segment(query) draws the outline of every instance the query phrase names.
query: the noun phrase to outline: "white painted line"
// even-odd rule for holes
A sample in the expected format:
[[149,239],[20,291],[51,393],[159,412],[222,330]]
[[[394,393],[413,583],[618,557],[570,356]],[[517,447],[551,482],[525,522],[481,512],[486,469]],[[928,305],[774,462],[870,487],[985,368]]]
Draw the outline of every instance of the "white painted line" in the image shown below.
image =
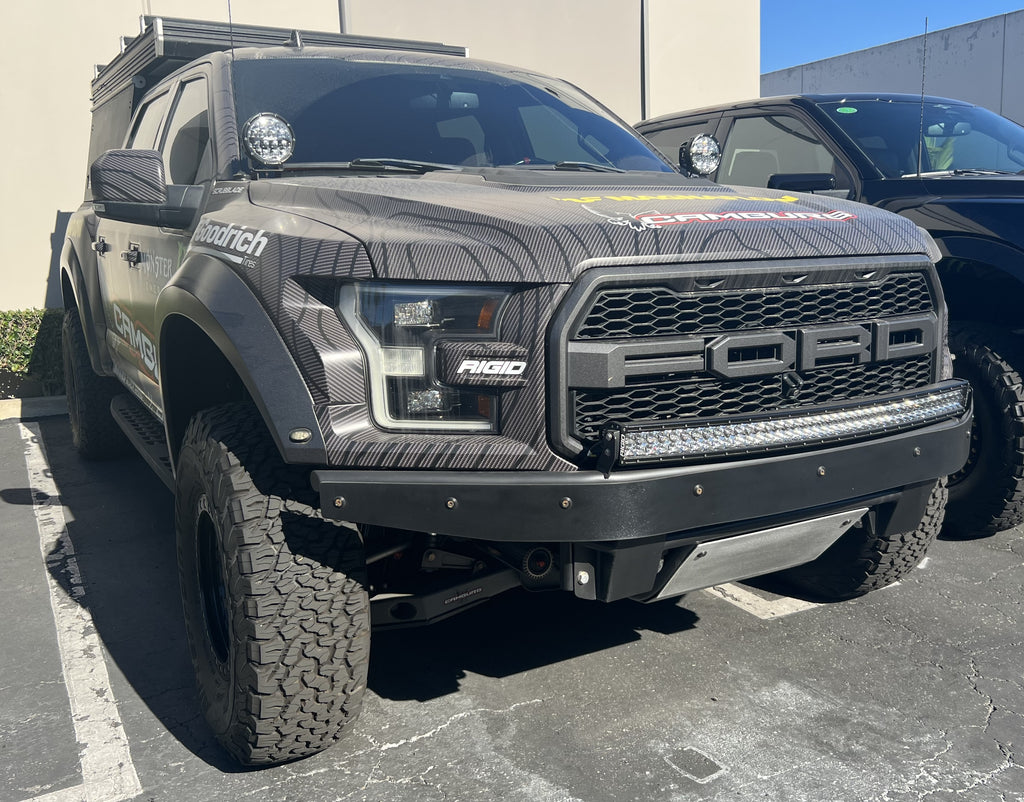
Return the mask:
[[730,583],[705,589],[707,592],[730,603],[750,614],[765,620],[769,620],[816,608],[819,604],[786,597],[771,601],[736,585]]
[[[73,546],[69,538],[62,504],[46,458],[38,425],[20,423],[20,427],[36,519],[49,590],[64,678],[68,693],[76,739],[80,746],[80,761],[83,785],[37,797],[33,802],[120,802],[141,794],[142,788],[132,762],[127,739],[110,683],[101,643],[85,603],[84,588]],[[61,575],[70,592],[62,588],[54,576]]]

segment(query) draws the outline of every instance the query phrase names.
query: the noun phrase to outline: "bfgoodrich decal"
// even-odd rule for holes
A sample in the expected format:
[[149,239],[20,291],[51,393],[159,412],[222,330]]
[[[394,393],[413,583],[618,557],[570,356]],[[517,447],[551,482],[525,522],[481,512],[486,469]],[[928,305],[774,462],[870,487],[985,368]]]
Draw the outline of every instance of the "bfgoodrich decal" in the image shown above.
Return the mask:
[[253,230],[243,226],[227,225],[219,225],[205,219],[198,227],[193,237],[193,244],[209,244],[217,247],[225,257],[238,264],[243,264],[250,267],[255,266],[255,261],[251,257],[259,257],[270,240],[263,229]]

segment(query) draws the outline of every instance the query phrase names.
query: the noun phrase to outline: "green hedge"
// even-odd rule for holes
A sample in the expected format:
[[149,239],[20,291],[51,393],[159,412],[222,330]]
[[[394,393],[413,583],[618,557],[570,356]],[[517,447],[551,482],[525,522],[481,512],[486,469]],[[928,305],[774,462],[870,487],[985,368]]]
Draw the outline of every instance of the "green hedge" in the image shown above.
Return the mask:
[[10,397],[60,394],[64,392],[64,385],[61,346],[61,330],[63,309],[31,309],[0,312],[0,397]]

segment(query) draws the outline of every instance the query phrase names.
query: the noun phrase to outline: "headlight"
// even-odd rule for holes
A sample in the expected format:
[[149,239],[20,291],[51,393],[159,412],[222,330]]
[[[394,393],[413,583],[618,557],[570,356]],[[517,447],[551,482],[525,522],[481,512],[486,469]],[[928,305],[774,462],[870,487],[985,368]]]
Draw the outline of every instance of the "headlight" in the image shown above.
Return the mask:
[[[460,366],[476,364],[467,359],[450,368],[453,356],[478,356],[477,362],[505,357],[503,364],[512,364],[507,354],[512,345],[497,343],[495,328],[498,311],[510,292],[504,287],[476,287],[386,282],[362,282],[342,286],[339,297],[339,310],[367,355],[372,413],[376,422],[384,428],[490,431],[496,430],[497,398],[501,386],[515,386],[512,375],[476,376],[483,372]],[[514,368],[502,368],[509,375]]]

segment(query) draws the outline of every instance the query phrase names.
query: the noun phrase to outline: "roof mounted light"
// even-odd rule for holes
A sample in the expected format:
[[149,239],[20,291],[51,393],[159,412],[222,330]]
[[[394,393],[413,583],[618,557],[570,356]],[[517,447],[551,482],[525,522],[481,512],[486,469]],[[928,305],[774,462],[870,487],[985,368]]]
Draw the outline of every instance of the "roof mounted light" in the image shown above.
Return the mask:
[[242,137],[245,148],[249,156],[263,165],[273,167],[282,165],[290,159],[294,152],[295,140],[294,132],[288,122],[282,116],[268,112],[261,112],[250,118],[243,127]]
[[705,177],[717,170],[721,160],[721,151],[719,143],[714,136],[707,134],[699,134],[680,146],[679,157],[680,166],[688,171]]

